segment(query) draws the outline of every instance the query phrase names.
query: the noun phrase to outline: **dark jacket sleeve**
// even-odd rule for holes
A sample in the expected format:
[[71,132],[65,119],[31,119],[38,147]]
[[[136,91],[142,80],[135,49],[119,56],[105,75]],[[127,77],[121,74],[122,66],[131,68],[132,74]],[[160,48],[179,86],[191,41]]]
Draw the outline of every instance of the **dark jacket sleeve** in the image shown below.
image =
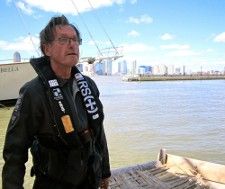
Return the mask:
[[[111,176],[110,165],[109,158],[109,154],[108,149],[107,142],[104,129],[103,122],[100,126],[100,132],[98,134],[96,141],[97,143],[100,147],[102,154],[102,178],[107,178]],[[92,79],[88,78],[86,79],[90,80],[91,88],[94,89],[95,89],[96,96],[99,97],[100,95],[99,91],[95,83]],[[101,103],[101,105],[103,109],[103,105]]]
[[20,91],[19,97],[15,106],[7,129],[3,151],[3,158],[5,162],[2,172],[2,189],[22,189],[24,180],[25,170],[25,164],[28,159],[28,148],[31,146],[32,136],[35,131],[31,121],[35,115],[31,107],[30,97],[27,91],[27,87],[23,87]]
[[108,150],[107,143],[105,135],[104,129],[102,126],[102,131],[101,131],[99,136],[97,140],[97,141],[99,144],[102,151],[103,156],[102,167],[102,178],[107,178],[111,176],[110,168],[109,159],[109,155]]

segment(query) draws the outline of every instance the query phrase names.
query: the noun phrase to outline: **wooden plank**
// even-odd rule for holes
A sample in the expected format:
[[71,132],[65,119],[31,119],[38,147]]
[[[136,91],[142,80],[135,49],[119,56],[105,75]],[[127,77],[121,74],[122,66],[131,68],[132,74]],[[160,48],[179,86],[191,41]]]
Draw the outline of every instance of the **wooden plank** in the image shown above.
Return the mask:
[[178,175],[175,174],[167,171],[163,165],[162,167],[162,171],[158,171],[159,167],[157,169],[153,168],[153,173],[156,169],[158,173],[153,175],[151,169],[146,169],[134,170],[130,169],[126,172],[121,172],[121,174],[120,174],[112,175],[110,179],[109,186],[110,189],[163,189],[195,189],[197,188],[202,189],[206,189],[205,185],[203,184],[198,183],[197,179],[194,177]]

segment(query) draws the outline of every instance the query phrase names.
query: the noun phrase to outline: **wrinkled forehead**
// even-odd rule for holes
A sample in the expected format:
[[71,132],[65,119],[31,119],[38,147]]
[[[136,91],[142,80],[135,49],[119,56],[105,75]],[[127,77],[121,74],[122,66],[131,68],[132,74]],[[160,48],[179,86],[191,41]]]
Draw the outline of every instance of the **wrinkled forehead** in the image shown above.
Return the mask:
[[76,31],[75,30],[72,26],[68,25],[59,25],[55,27],[54,31],[54,35],[55,37],[60,36],[66,36],[73,37],[77,37]]

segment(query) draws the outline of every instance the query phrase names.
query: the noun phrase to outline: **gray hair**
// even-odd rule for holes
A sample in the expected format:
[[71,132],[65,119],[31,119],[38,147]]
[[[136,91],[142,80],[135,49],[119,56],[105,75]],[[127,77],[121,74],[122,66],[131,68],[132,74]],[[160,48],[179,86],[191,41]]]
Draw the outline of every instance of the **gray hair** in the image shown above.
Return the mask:
[[44,50],[44,44],[48,44],[52,42],[55,38],[54,33],[55,27],[60,25],[63,26],[68,25],[72,27],[75,31],[77,35],[79,42],[80,45],[82,40],[81,38],[79,30],[72,24],[69,22],[67,18],[63,15],[62,16],[52,17],[48,24],[45,27],[40,33],[40,48],[42,53],[46,56]]

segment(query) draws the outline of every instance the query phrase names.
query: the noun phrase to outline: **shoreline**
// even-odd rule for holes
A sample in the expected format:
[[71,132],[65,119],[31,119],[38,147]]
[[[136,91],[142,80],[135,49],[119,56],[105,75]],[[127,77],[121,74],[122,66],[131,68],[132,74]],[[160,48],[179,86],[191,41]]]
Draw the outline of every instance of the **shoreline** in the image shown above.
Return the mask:
[[122,78],[123,81],[129,81],[127,82],[134,81],[169,81],[186,80],[223,80],[225,79],[225,75],[132,75],[127,75]]

